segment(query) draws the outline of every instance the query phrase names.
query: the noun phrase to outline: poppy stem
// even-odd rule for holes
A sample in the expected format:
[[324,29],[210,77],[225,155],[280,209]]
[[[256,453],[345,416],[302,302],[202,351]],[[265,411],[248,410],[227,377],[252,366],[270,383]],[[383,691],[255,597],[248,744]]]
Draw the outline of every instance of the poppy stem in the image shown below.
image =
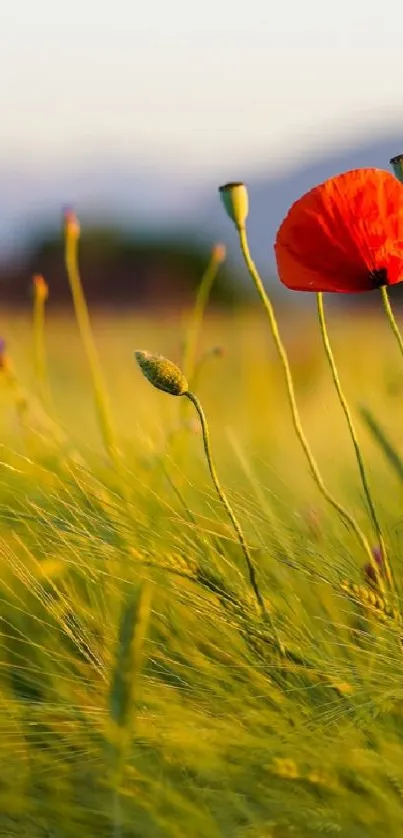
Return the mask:
[[218,496],[232,524],[244,554],[249,574],[250,582],[260,609],[262,613],[265,617],[269,616],[267,612],[263,598],[258,585],[254,563],[251,555],[241,526],[234,512],[220,483],[212,456],[208,424],[201,404],[197,397],[190,391],[188,391],[182,394],[192,402],[197,412],[199,418],[202,431],[204,449],[211,477]]
[[[368,479],[356,431],[349,406],[341,385],[336,363],[330,342],[327,328],[324,308],[323,293],[318,291],[317,296],[317,308],[323,344],[325,352],[329,365],[334,384],[342,409],[344,413],[354,448],[361,479],[372,523],[377,536],[383,559],[388,583],[393,591],[393,584],[392,577],[386,550],[385,541],[373,501]],[[371,565],[374,571],[378,585],[380,584],[380,577],[378,568],[373,555]]]
[[403,355],[403,339],[393,312],[388,295],[387,286],[382,286],[380,290],[385,311],[393,332],[398,343],[401,354]]
[[293,379],[287,353],[281,337],[273,305],[266,291],[250,252],[247,235],[246,227],[237,226],[241,250],[247,267],[269,320],[271,331],[284,373],[294,429],[297,437],[305,454],[313,478],[320,492],[325,499],[337,512],[339,516],[344,522],[355,534],[372,563],[373,559],[371,548],[367,539],[359,525],[351,514],[334,498],[325,485],[317,464],[302,426],[298,408],[296,401]]

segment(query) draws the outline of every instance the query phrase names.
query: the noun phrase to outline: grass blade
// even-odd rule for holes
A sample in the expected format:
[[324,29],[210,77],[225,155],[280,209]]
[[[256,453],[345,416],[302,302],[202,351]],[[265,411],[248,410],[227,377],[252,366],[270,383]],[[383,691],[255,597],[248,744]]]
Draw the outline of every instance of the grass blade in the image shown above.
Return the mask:
[[399,479],[403,482],[403,462],[392,443],[379,423],[370,410],[362,405],[359,409],[361,416],[365,423],[373,438],[381,449],[386,459],[395,472]]

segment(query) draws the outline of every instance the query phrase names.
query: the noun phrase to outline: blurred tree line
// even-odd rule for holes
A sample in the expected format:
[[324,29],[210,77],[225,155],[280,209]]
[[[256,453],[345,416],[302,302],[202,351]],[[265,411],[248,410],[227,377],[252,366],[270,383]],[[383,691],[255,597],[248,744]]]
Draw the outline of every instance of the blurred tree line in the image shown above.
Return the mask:
[[[80,244],[80,266],[84,288],[89,303],[96,306],[119,307],[163,307],[187,304],[194,298],[195,291],[208,264],[212,252],[207,246],[191,240],[179,238],[138,237],[110,228],[83,228]],[[51,233],[37,239],[24,257],[13,263],[3,264],[0,274],[0,302],[5,306],[24,306],[30,304],[33,274],[42,274],[49,286],[50,293],[49,304],[59,307],[70,303],[70,294],[64,263],[64,244],[62,235]],[[245,288],[225,262],[220,267],[211,295],[211,303],[217,306],[234,306],[243,302],[248,295]]]
[[[128,233],[111,226],[83,226],[80,244],[80,267],[85,294],[91,307],[124,308],[162,308],[187,306],[194,301],[195,292],[211,257],[211,248],[198,240],[179,236],[160,236]],[[34,274],[42,274],[49,286],[50,294],[47,306],[60,308],[71,304],[71,297],[65,269],[63,236],[60,232],[50,231],[35,236],[24,254],[0,265],[0,304],[4,307],[24,308],[32,303],[32,278]],[[229,308],[251,303],[258,306],[258,298],[242,264],[242,277],[227,261],[220,265],[212,290],[210,301],[213,306]],[[327,304],[349,308],[363,312],[373,308],[380,311],[381,305],[378,292],[354,295],[327,295]],[[272,297],[287,309],[313,304],[312,296],[286,292],[277,280],[272,283],[266,282]],[[389,289],[391,300],[398,308],[403,305],[403,283]]]

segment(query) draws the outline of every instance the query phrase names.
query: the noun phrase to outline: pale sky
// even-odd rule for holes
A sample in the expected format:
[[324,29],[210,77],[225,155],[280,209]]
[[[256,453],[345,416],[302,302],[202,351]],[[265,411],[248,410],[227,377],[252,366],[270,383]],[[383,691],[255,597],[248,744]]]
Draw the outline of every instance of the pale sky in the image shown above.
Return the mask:
[[322,2],[315,0],[140,0],[3,0],[0,18],[0,157],[14,165],[48,161],[50,166],[97,154],[127,155],[157,167],[222,173],[224,166],[249,170],[293,157],[346,135],[403,126],[403,5],[396,0],[337,0]]

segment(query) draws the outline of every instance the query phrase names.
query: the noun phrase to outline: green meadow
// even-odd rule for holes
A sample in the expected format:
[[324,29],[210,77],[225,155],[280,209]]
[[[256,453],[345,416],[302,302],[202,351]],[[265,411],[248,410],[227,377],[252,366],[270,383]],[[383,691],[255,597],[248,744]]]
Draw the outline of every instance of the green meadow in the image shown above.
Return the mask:
[[[41,317],[2,312],[0,330],[8,345],[1,374],[0,678],[1,722],[0,835],[32,838],[121,837],[152,838],[280,838],[338,834],[354,838],[402,834],[403,824],[403,700],[399,602],[402,582],[402,484],[401,449],[402,359],[380,304],[378,316],[330,312],[327,323],[341,380],[354,420],[395,583],[395,592],[379,593],[363,570],[369,559],[359,539],[318,490],[293,428],[283,373],[263,311],[218,316],[207,309],[195,346],[193,386],[209,423],[211,449],[219,479],[244,534],[264,604],[263,616],[251,587],[244,552],[210,478],[198,416],[190,402],[150,387],[134,361],[135,348],[158,352],[180,364],[193,312],[154,317],[93,315],[92,326],[117,449],[108,455],[95,404],[91,371],[76,321],[65,315],[49,315],[43,333]],[[378,543],[367,508],[352,444],[324,354],[313,304],[305,315],[280,317],[302,423],[328,491],[347,509],[372,547]]]

